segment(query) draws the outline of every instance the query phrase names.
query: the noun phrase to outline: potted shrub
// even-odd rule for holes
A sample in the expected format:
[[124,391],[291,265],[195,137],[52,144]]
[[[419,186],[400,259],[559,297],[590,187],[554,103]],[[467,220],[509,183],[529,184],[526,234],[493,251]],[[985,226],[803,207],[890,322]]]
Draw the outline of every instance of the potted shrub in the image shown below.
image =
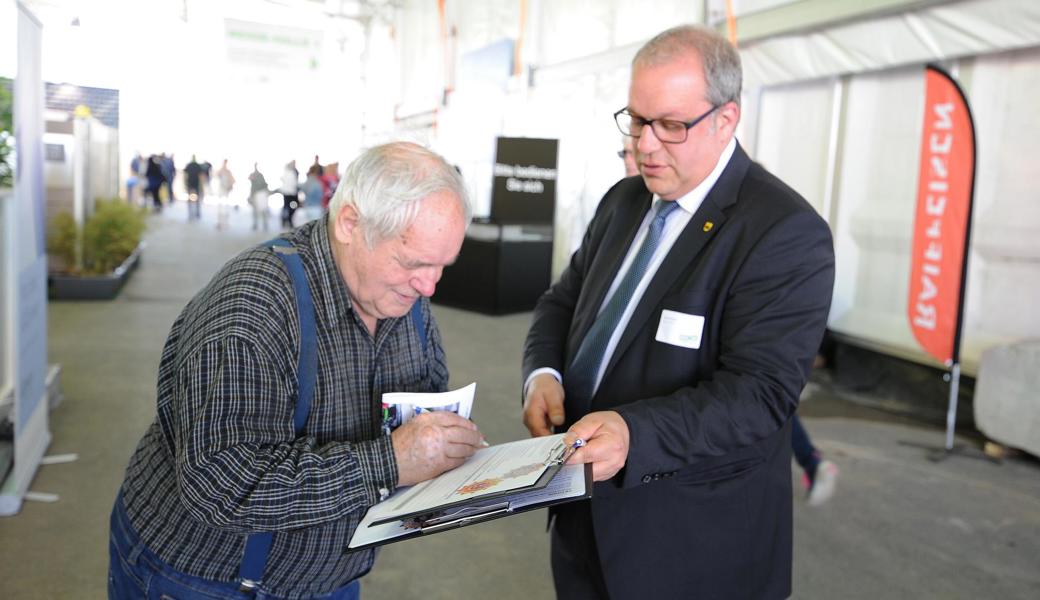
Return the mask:
[[4,78],[0,78],[0,188],[9,188],[13,186],[14,172],[12,156],[14,148],[13,143],[13,102],[10,88],[11,80]]
[[49,225],[47,248],[52,259],[49,280],[49,296],[53,299],[113,299],[139,261],[142,247],[141,237],[145,228],[145,211],[116,198],[111,200],[100,200],[96,202],[94,213],[89,217],[81,230],[69,213],[58,213]]

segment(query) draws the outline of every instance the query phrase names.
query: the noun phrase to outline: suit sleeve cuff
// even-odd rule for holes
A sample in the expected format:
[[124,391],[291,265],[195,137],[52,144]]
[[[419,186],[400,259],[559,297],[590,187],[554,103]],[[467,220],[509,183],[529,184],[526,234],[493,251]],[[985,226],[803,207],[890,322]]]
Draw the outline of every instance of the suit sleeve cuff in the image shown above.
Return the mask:
[[627,425],[629,433],[629,450],[625,465],[612,480],[615,486],[622,488],[632,488],[646,483],[644,478],[647,474],[648,465],[644,464],[639,455],[634,449],[640,448],[642,444],[639,418],[630,409],[629,404],[613,409],[620,415]]

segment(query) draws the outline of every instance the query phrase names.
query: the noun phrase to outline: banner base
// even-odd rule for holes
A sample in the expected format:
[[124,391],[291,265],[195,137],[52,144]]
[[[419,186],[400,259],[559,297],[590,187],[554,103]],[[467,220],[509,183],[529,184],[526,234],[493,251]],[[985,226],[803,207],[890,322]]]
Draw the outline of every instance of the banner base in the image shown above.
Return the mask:
[[921,443],[902,440],[898,440],[900,445],[918,448],[924,450],[928,460],[935,463],[942,462],[948,458],[955,455],[963,457],[984,460],[996,464],[1002,464],[1003,462],[1001,458],[988,455],[981,450],[975,447],[958,443],[949,448],[941,446],[937,446]]

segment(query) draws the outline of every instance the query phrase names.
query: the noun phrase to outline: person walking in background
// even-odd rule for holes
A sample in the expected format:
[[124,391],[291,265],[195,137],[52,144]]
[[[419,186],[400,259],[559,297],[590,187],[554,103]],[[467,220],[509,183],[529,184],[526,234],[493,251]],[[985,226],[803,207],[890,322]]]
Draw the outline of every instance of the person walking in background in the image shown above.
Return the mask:
[[283,197],[283,208],[281,212],[281,226],[285,229],[291,229],[293,226],[293,217],[295,212],[299,205],[299,173],[295,165],[295,159],[286,164],[282,174],[280,191]]
[[212,191],[212,164],[207,160],[206,160],[199,164],[202,168],[202,185],[203,195],[210,195]]
[[338,163],[334,162],[324,167],[323,171],[322,180],[324,188],[324,193],[322,205],[323,210],[328,208],[331,199],[337,187],[339,179],[338,174]]
[[568,463],[590,463],[596,483],[592,499],[552,507],[551,560],[555,587],[559,598],[786,598],[791,595],[793,498],[791,467],[791,422],[826,326],[834,278],[833,244],[829,227],[806,200],[747,156],[734,136],[740,119],[742,69],[736,48],[714,30],[701,26],[680,26],[657,35],[640,49],[633,60],[628,103],[614,114],[617,129],[631,138],[641,177],[622,178],[603,197],[581,245],[556,283],[538,300],[523,351],[524,423],[534,437],[565,430],[565,443],[579,447]]
[[319,156],[315,154],[314,158],[314,162],[310,166],[307,171],[307,175],[316,174],[316,176],[320,178],[324,175],[324,169],[319,160]]
[[203,182],[204,170],[201,164],[197,162],[196,156],[193,154],[189,162],[185,166],[183,170],[185,186],[187,194],[188,221],[201,219],[201,204],[203,200]]
[[165,181],[162,165],[162,157],[153,154],[149,157],[146,169],[147,188],[148,194],[152,197],[154,213],[162,212],[162,204],[160,191]]
[[129,174],[127,180],[127,202],[134,206],[139,206],[143,205],[144,201],[142,190],[145,186],[146,177],[145,176],[145,161],[139,152],[135,152],[134,156],[131,160]]
[[302,189],[304,195],[303,204],[305,217],[308,221],[320,218],[323,211],[324,190],[324,186],[321,180],[320,165],[318,171],[312,167],[308,171],[307,176]]
[[269,189],[265,178],[258,168],[257,163],[254,163],[254,171],[249,175],[250,187],[250,192],[249,201],[253,214],[252,228],[255,232],[262,225],[263,231],[268,231],[268,226],[269,212],[268,201]]
[[806,501],[811,506],[820,506],[830,499],[835,491],[839,470],[836,464],[829,460],[823,459],[821,454],[813,444],[799,417],[795,413],[792,417],[792,448],[795,459],[803,471],[802,483],[807,492]]
[[164,180],[164,186],[167,191],[167,198],[169,203],[173,204],[176,200],[173,189],[173,182],[177,172],[173,155],[172,153],[167,157],[165,153],[162,153],[160,162]]
[[228,166],[228,160],[224,159],[220,167],[215,174],[214,186],[218,204],[217,211],[217,228],[222,229],[228,226],[229,209],[231,194],[235,183],[235,179]]

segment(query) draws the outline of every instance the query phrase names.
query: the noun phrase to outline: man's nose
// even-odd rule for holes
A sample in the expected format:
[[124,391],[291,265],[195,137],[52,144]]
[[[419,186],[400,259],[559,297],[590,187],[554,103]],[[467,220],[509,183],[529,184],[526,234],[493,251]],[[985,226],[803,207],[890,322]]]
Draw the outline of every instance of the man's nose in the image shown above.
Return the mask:
[[653,127],[649,124],[645,124],[639,136],[636,141],[636,147],[641,154],[648,154],[660,148],[661,144],[654,131]]
[[443,267],[427,267],[419,270],[413,279],[412,284],[415,290],[423,296],[430,297],[434,294],[435,287],[442,275],[443,271]]

